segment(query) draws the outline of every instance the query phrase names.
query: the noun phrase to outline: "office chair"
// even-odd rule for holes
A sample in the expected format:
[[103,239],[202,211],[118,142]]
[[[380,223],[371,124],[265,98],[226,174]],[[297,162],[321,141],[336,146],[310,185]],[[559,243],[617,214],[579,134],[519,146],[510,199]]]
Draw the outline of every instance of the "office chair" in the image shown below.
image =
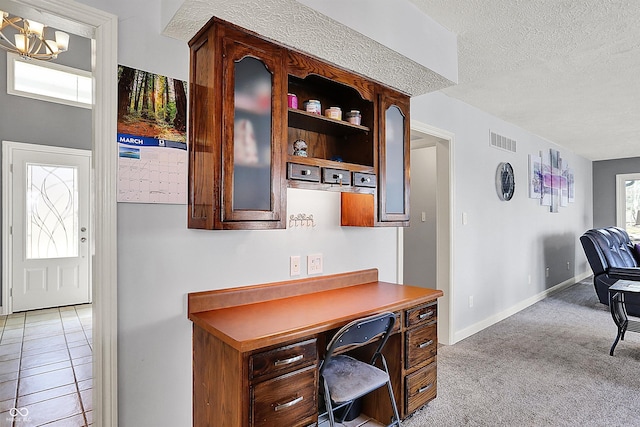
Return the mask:
[[[400,420],[394,396],[386,360],[381,352],[388,339],[394,325],[395,317],[394,313],[383,313],[351,321],[337,332],[327,346],[326,355],[321,363],[319,373],[324,387],[324,399],[331,427],[335,426],[335,418],[334,411],[344,409],[340,421],[343,422],[355,400],[381,387],[386,384],[394,415],[391,423],[387,426],[400,426]],[[358,346],[379,340],[375,352],[369,362],[361,361],[344,354],[334,354],[350,346]],[[377,361],[381,361],[381,367],[375,366]]]

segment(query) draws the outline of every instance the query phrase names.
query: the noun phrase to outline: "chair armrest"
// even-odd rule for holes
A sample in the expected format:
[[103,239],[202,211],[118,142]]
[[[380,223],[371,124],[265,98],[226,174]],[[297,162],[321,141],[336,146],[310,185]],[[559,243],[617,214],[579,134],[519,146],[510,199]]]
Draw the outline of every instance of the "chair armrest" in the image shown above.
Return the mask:
[[634,281],[640,281],[640,267],[610,267],[608,271],[608,275],[610,278]]

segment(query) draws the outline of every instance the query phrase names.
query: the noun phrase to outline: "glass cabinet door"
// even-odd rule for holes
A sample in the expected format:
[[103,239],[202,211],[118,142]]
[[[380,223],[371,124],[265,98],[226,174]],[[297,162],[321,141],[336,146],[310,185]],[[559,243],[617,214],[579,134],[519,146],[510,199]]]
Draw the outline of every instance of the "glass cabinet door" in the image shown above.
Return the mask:
[[226,38],[224,45],[225,59],[223,78],[223,118],[222,129],[223,151],[222,155],[223,169],[222,221],[279,221],[281,217],[281,194],[280,174],[281,156],[282,101],[278,94],[282,94],[283,74],[279,52],[268,46],[263,48],[255,47]]
[[380,147],[379,167],[380,181],[378,198],[379,206],[379,221],[384,222],[398,222],[398,225],[407,225],[401,223],[409,221],[409,101],[391,96],[381,96],[380,104],[381,108]]

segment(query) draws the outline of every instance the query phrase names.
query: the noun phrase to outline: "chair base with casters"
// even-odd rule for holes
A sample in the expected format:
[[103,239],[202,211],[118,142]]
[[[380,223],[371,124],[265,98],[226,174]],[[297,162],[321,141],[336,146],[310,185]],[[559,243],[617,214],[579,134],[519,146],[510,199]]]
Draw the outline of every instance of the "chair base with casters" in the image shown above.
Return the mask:
[[[386,385],[393,411],[391,422],[388,426],[400,426],[400,419],[386,361],[381,351],[389,337],[395,321],[395,315],[391,313],[383,313],[353,321],[339,330],[328,344],[326,355],[320,366],[320,376],[323,386],[325,406],[330,426],[334,427],[336,423],[336,413],[340,413],[338,422],[342,423],[356,400]],[[334,354],[342,349],[354,346],[364,345],[373,342],[377,343],[376,350],[369,361],[358,360],[346,354]]]

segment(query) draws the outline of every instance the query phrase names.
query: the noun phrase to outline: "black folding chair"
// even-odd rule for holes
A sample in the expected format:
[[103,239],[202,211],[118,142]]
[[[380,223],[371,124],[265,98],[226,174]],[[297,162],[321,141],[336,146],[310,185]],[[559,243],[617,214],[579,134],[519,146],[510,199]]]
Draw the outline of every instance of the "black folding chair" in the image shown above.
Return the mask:
[[[400,426],[400,420],[393,392],[386,360],[381,352],[388,339],[395,322],[395,315],[391,313],[382,313],[353,321],[340,329],[328,344],[325,357],[320,366],[319,374],[323,383],[325,404],[331,427],[335,426],[334,411],[344,409],[340,418],[339,422],[343,422],[345,417],[349,412],[355,400],[381,387],[386,384],[394,414],[391,422],[388,426]],[[366,344],[379,339],[376,350],[370,361],[365,362],[344,354],[333,355],[346,347]],[[381,367],[376,366],[377,361],[381,361]]]

